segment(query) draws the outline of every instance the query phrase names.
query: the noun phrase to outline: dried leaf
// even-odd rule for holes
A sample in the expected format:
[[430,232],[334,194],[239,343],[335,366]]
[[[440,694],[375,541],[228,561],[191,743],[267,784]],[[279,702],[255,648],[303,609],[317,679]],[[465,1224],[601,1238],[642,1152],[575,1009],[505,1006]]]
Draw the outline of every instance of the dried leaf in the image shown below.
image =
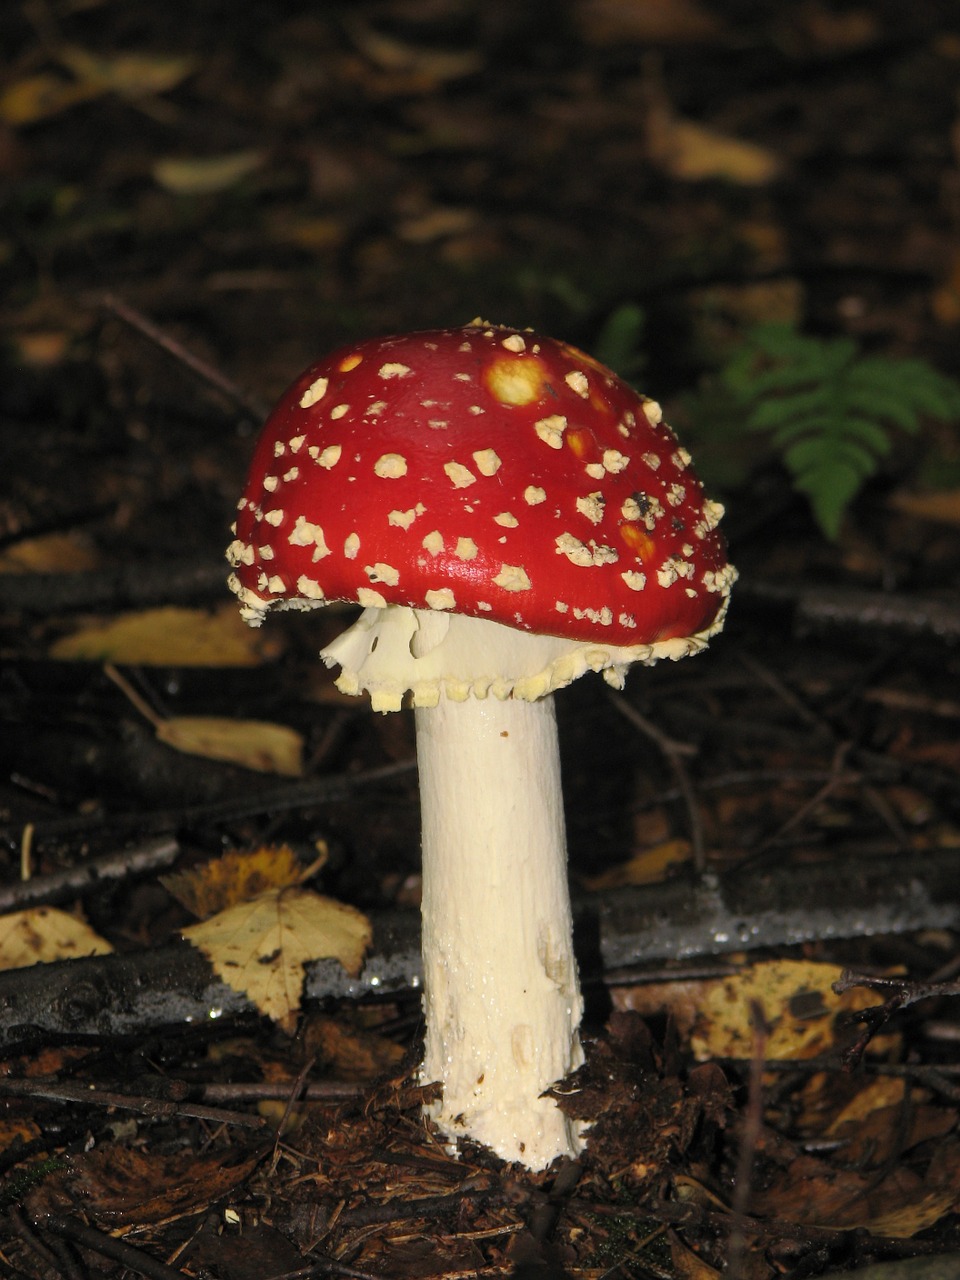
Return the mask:
[[665,841],[653,847],[641,851],[634,855],[626,862],[596,876],[584,878],[582,882],[585,888],[590,891],[618,888],[630,885],[644,885],[661,882],[667,878],[673,869],[689,861],[691,854],[690,842],[680,839]]
[[87,571],[95,567],[97,562],[96,553],[91,543],[80,535],[69,533],[52,533],[15,543],[0,555],[0,573],[58,573]]
[[45,906],[0,916],[0,971],[26,967],[37,964],[111,953],[113,948],[83,921],[67,913],[51,907]]
[[279,640],[266,640],[260,633],[244,624],[232,604],[228,603],[211,612],[171,606],[122,615],[105,622],[95,622],[59,639],[50,647],[50,657],[61,660],[107,661],[121,664],[224,667],[256,665],[275,656],[279,650]]
[[750,1058],[754,1050],[755,1032],[752,1023],[752,1008],[758,1003],[769,1030],[763,1052],[768,1059],[801,1059],[815,1056],[838,1045],[838,1024],[850,1014],[876,1004],[876,994],[858,988],[837,996],[831,986],[841,975],[840,967],[815,962],[776,960],[758,963],[732,977],[702,983],[690,1045],[700,1061],[715,1057]]
[[197,925],[184,930],[182,935],[206,955],[217,975],[232,988],[247,995],[257,1008],[289,1033],[294,1031],[300,1004],[305,964],[317,959],[336,958],[350,975],[358,975],[373,932],[364,914],[347,905],[299,888],[269,892],[252,902],[241,903]]
[[139,1148],[105,1144],[90,1152],[66,1156],[64,1173],[34,1190],[25,1198],[30,1211],[43,1217],[69,1210],[77,1210],[99,1222],[119,1229],[126,1225],[142,1229],[145,1224],[171,1221],[188,1214],[206,1210],[210,1204],[229,1194],[247,1178],[263,1154],[233,1147],[228,1151],[216,1149],[203,1153],[191,1149],[157,1156]]
[[922,493],[902,491],[893,493],[889,500],[892,507],[905,514],[920,519],[956,526],[960,526],[960,488]]
[[13,81],[0,94],[0,120],[14,126],[26,126],[60,114],[81,103],[101,95],[102,90],[95,85],[68,80],[54,73],[43,72]]
[[573,11],[584,39],[595,46],[619,45],[627,41],[647,45],[654,43],[661,44],[684,43],[718,38],[722,28],[719,19],[694,0],[582,0]]
[[130,99],[135,99],[166,92],[174,88],[195,71],[200,62],[195,56],[129,52],[112,55],[95,54],[77,46],[61,46],[57,51],[59,59],[76,77],[80,83],[99,93],[113,92]]
[[231,851],[218,858],[186,870],[161,877],[161,883],[194,916],[204,919],[239,903],[253,900],[270,891],[295,886],[302,881],[304,870],[290,846],[282,845],[273,847],[265,846],[250,852]]
[[757,186],[770,182],[778,176],[781,167],[779,159],[774,153],[757,144],[727,135],[693,121],[676,118],[669,109],[654,108],[648,117],[648,143],[651,159],[673,177],[685,181],[720,179],[740,185]]
[[155,181],[164,189],[174,194],[195,196],[212,194],[231,188],[262,166],[266,157],[262,151],[248,149],[240,151],[206,157],[176,158],[161,159],[154,164],[152,172]]
[[155,727],[158,740],[184,753],[230,762],[253,770],[290,776],[300,776],[302,771],[303,736],[288,727],[269,722],[208,716],[179,716],[158,720]]

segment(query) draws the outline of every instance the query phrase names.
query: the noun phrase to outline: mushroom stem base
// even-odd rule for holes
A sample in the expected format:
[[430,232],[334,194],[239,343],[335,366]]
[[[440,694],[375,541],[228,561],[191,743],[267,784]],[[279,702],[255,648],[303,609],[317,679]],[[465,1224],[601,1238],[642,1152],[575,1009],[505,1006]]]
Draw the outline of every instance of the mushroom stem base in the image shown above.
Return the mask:
[[426,1112],[448,1138],[471,1137],[504,1158],[540,1170],[560,1155],[575,1156],[582,1148],[580,1126],[541,1093],[583,1062],[578,1032],[582,1012],[572,934],[556,723],[552,695],[530,702],[517,699],[449,701],[444,694],[436,707],[416,709],[423,834],[423,926],[425,1049],[421,1080],[441,1082],[444,1096]]

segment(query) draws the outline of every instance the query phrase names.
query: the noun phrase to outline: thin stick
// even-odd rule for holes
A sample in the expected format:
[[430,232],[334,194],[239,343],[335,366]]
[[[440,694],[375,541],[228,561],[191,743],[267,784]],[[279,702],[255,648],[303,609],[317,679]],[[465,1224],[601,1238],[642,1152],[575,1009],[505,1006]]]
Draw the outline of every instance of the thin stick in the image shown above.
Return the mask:
[[175,862],[180,852],[178,842],[168,835],[143,842],[134,848],[110,853],[56,873],[36,877],[10,885],[0,886],[0,914],[39,905],[67,901],[106,881],[116,882],[135,875],[154,872]]
[[4,1078],[0,1081],[0,1096],[7,1095],[31,1097],[133,1111],[155,1119],[169,1119],[182,1116],[187,1116],[215,1123],[256,1130],[266,1127],[267,1122],[264,1118],[196,1104],[141,1097],[92,1088],[79,1084],[70,1084],[55,1080]]
[[153,1280],[183,1280],[184,1273],[167,1265],[125,1242],[69,1217],[44,1218],[42,1225],[46,1230],[59,1237],[70,1240],[104,1257],[112,1259],[126,1269]]
[[257,399],[246,392],[219,370],[201,358],[159,327],[144,314],[118,297],[108,294],[102,300],[102,307],[145,337],[191,371],[196,376],[219,392],[255,422],[260,422],[268,415],[269,409]]

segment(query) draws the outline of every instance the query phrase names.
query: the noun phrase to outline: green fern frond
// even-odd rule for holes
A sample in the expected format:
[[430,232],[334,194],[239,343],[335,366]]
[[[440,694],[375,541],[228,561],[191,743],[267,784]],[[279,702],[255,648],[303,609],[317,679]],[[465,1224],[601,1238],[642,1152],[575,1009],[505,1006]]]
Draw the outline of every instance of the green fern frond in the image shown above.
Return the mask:
[[817,522],[828,537],[837,538],[847,508],[893,446],[895,430],[915,434],[925,416],[943,421],[960,420],[960,385],[920,360],[862,356],[852,339],[822,340],[801,335],[787,326],[763,326],[754,330],[720,375],[721,389],[732,399],[746,431],[767,433],[798,489],[807,496]]

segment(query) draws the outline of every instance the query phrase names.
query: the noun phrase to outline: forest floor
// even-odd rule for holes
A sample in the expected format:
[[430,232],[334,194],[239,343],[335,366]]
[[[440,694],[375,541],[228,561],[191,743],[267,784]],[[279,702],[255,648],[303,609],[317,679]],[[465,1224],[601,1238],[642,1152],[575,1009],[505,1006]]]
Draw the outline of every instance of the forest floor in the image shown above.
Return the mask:
[[[0,963],[0,1277],[531,1277],[801,1280],[899,1262],[898,1280],[960,1275],[960,1131],[957,1126],[960,812],[960,431],[928,417],[916,435],[891,432],[888,451],[831,540],[761,434],[718,447],[688,407],[755,324],[773,322],[960,374],[960,14],[949,0],[565,0],[549,7],[474,0],[149,5],[140,0],[7,0],[0,15]],[[420,836],[411,712],[382,716],[336,690],[316,652],[345,622],[334,608],[245,629],[225,584],[224,550],[260,420],[291,379],[323,351],[378,333],[460,324],[479,315],[618,356],[619,370],[660,402],[727,511],[724,527],[740,575],[725,631],[698,660],[633,671],[621,696],[590,675],[558,696],[573,891],[581,916],[587,1064],[560,1094],[591,1125],[584,1154],[536,1175],[468,1145],[455,1157],[422,1120],[416,956]],[[365,968],[355,980],[307,951],[304,993],[229,986],[182,934],[232,900],[278,903],[315,891],[354,908],[374,929]]]

